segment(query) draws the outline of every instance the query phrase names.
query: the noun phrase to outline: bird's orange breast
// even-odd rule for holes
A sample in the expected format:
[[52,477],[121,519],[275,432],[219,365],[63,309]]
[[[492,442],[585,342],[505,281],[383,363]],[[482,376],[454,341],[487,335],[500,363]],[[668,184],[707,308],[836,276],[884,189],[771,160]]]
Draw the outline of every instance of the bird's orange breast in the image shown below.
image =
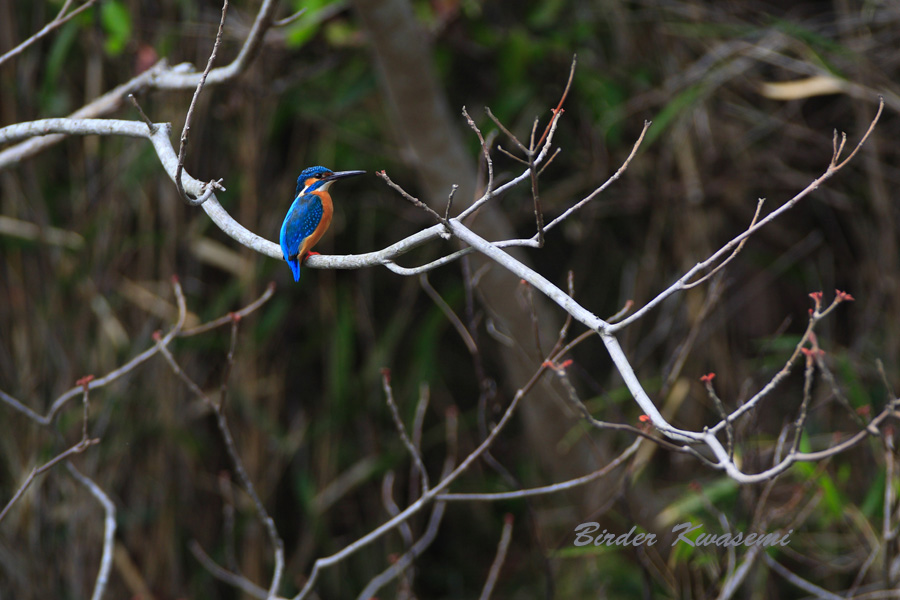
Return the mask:
[[304,239],[301,244],[298,255],[302,260],[321,238],[330,226],[333,214],[333,204],[329,192],[322,190],[318,190],[310,192],[319,197],[322,203],[323,213],[319,223],[313,233]]

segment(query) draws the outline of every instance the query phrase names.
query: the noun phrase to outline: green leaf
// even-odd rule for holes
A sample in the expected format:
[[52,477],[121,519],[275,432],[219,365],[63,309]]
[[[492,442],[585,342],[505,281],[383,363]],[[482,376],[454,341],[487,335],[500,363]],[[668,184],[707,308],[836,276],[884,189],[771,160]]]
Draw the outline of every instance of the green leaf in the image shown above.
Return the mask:
[[304,0],[306,1],[293,3],[295,10],[306,9],[306,11],[301,17],[286,28],[286,42],[289,48],[298,48],[302,46],[318,32],[322,23],[323,15],[329,15],[328,11],[321,10],[336,2],[334,0]]
[[860,512],[870,519],[874,518],[882,508],[883,504],[886,478],[883,470],[879,470],[870,486],[868,491],[860,506]]
[[124,5],[118,0],[109,0],[101,5],[101,23],[106,35],[104,46],[105,51],[110,55],[114,56],[120,54],[131,37],[132,27],[131,17]]

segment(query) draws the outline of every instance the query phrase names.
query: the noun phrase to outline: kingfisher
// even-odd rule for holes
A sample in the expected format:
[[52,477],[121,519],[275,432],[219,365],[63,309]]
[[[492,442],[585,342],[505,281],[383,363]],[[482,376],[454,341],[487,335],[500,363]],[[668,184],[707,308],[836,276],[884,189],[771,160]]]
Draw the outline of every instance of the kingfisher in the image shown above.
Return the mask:
[[299,281],[301,264],[311,254],[317,254],[310,251],[330,226],[333,213],[333,204],[328,189],[337,179],[366,173],[360,170],[336,172],[321,166],[313,166],[303,170],[298,178],[294,199],[280,229],[280,243],[284,257],[294,276],[295,281]]

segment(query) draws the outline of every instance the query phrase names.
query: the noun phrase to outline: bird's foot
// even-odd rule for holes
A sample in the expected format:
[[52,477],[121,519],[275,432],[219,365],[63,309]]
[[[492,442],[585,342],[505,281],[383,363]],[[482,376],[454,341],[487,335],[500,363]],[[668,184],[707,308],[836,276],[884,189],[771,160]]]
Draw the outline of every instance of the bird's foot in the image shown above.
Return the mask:
[[306,254],[303,258],[301,262],[301,263],[306,261],[310,256],[316,255],[320,255],[320,252],[310,251],[306,253]]

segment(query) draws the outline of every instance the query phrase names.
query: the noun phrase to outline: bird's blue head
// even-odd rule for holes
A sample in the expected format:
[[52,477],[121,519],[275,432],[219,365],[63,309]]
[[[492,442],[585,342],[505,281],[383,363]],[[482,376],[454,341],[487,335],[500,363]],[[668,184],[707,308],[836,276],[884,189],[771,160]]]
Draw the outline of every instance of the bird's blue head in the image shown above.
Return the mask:
[[327,190],[331,183],[340,178],[356,175],[365,173],[362,171],[351,171],[335,172],[323,166],[312,166],[303,170],[298,178],[295,198],[303,193],[310,193],[316,190]]

